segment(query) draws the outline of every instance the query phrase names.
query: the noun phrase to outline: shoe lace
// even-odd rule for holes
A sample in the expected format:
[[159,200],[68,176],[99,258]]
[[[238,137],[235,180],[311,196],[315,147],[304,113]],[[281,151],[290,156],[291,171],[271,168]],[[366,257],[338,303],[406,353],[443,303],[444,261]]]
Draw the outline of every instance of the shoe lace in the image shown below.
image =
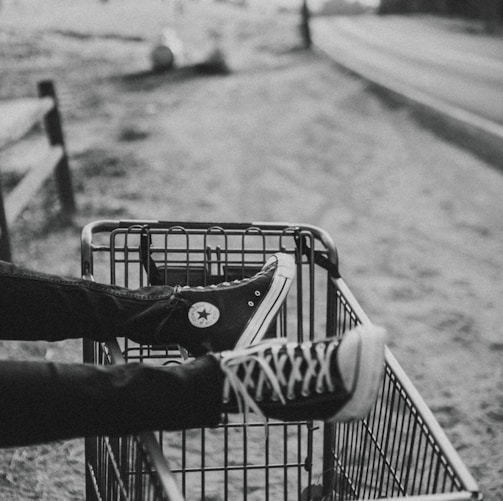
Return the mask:
[[223,396],[224,404],[231,401],[233,392],[237,401],[239,412],[246,414],[250,410],[265,418],[264,413],[260,410],[259,403],[267,399],[287,405],[287,401],[310,396],[313,391],[318,394],[334,391],[335,385],[331,369],[332,354],[337,346],[337,342],[306,342],[299,345],[278,340],[238,352],[228,352],[229,356],[223,355],[221,367],[226,376],[224,383]]

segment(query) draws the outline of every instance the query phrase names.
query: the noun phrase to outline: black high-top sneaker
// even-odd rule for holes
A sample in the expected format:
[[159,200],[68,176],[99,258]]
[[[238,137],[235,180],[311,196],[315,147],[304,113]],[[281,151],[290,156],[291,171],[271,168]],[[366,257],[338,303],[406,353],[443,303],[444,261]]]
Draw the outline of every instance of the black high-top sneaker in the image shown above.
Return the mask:
[[360,419],[367,415],[375,402],[384,372],[384,330],[370,325],[361,325],[346,333],[340,341],[334,338],[316,342],[294,343],[278,340],[265,341],[245,349],[225,352],[216,356],[225,375],[223,395],[224,410],[231,412],[251,410],[265,417],[287,421],[310,420],[337,421],[350,421]]
[[278,312],[286,297],[295,274],[295,265],[293,257],[284,253],[279,253],[272,256],[265,264],[261,271],[251,278],[202,287],[176,287],[171,302],[173,308],[164,320],[156,341],[173,343],[173,341],[187,349],[193,355],[197,356],[207,353],[246,347],[261,340]]

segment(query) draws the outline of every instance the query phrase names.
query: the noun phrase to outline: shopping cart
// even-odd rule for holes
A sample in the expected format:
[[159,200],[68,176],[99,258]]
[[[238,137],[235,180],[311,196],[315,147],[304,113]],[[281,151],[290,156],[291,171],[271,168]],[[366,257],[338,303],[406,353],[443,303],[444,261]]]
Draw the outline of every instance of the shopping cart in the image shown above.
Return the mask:
[[[333,500],[412,497],[417,501],[455,501],[481,499],[478,487],[430,411],[390,351],[386,350],[385,378],[376,404],[367,418],[351,424],[326,424],[319,422],[268,422],[267,426],[254,416],[228,415],[218,428],[169,432],[142,433],[138,436],[90,438],[86,440],[86,494],[88,500],[296,500]],[[317,227],[274,223],[209,223],[142,221],[97,221],[85,227],[82,236],[82,273],[86,278],[133,288],[152,284],[207,285],[254,275],[271,254],[281,251],[295,256],[296,278],[287,300],[267,334],[301,341],[340,335],[357,324],[370,321],[338,273],[337,251],[329,235]],[[123,338],[104,344],[84,342],[84,360],[98,364],[120,364],[132,361],[163,365],[183,362],[190,355],[176,346],[159,347],[135,344]]]

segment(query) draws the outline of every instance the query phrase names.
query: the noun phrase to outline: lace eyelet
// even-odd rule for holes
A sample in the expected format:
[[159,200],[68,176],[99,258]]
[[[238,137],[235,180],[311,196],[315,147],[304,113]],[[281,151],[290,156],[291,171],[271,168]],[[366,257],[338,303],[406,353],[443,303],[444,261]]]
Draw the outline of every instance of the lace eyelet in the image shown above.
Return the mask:
[[259,297],[261,295],[260,291],[257,290],[254,292],[255,296]]
[[252,301],[248,301],[248,305],[249,307],[253,307],[254,306],[254,302]]

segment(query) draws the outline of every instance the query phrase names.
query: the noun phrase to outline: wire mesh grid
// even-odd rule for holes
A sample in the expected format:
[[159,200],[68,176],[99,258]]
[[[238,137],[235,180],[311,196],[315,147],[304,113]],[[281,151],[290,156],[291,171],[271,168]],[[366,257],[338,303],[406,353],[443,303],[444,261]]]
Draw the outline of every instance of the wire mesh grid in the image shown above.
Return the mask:
[[418,414],[391,370],[387,368],[384,386],[374,409],[367,419],[350,425],[337,425],[334,437],[334,458],[339,472],[338,481],[333,487],[337,499],[374,499],[464,491],[464,487],[458,475],[450,465],[422,417]]
[[[158,465],[160,458],[157,446],[157,439],[153,433],[147,432],[137,436],[109,437],[90,437],[85,439],[86,459],[86,500],[128,500],[157,501],[172,499],[166,495],[167,487],[162,481]],[[87,348],[93,350],[93,363],[102,364],[124,363],[124,359],[117,343],[111,341],[110,345],[94,343],[88,344]]]
[[[159,473],[167,464],[184,498],[208,500],[319,500],[323,499],[344,500],[427,495],[427,499],[441,499],[448,492],[453,500],[477,498],[478,488],[429,411],[391,354],[387,351],[387,362],[382,390],[373,410],[367,418],[355,423],[331,425],[316,422],[268,423],[267,430],[263,422],[239,415],[225,415],[222,425],[214,429],[190,430],[176,433],[156,432],[153,451],[145,447],[141,437],[103,438],[90,439],[86,445],[89,499],[180,499],[166,490]],[[255,274],[271,254],[280,251],[294,254],[297,268],[296,278],[288,299],[267,335],[301,341],[326,337],[328,333],[339,336],[357,324],[369,320],[337,273],[337,254],[325,232],[316,228],[275,224],[247,225],[243,224],[103,222],[90,225],[83,239],[83,272],[99,281],[134,288],[156,283],[198,286],[243,278]],[[139,345],[121,339],[119,344],[86,346],[87,360],[102,363],[138,361],[164,365],[183,362],[189,354],[175,346],[165,347]],[[150,460],[158,451],[162,451],[157,462]],[[333,265],[327,273],[326,262]]]

